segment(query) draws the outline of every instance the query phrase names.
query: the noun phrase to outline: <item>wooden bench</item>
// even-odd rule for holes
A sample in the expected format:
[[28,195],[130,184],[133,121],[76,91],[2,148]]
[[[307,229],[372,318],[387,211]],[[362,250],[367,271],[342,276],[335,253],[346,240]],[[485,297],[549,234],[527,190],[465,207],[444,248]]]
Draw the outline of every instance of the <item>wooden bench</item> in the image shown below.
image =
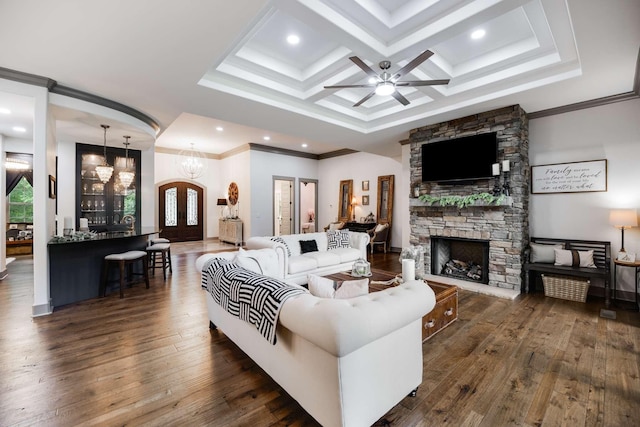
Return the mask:
[[583,251],[593,250],[593,254],[594,262],[597,268],[562,266],[555,265],[552,263],[534,263],[530,262],[530,247],[525,252],[525,263],[524,265],[525,281],[521,292],[535,292],[536,288],[536,278],[542,273],[602,279],[605,286],[605,304],[608,308],[610,301],[611,263],[611,246],[610,242],[598,241],[588,241],[564,239],[557,239],[530,237],[530,243],[550,245],[562,245],[563,249]]

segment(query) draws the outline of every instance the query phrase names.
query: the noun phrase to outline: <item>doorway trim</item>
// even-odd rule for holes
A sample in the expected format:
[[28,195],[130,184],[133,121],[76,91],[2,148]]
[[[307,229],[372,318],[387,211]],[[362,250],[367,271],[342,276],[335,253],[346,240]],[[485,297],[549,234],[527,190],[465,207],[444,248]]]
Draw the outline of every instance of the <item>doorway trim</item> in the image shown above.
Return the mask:
[[298,210],[296,204],[296,198],[295,177],[286,176],[282,176],[272,175],[272,207],[271,211],[273,236],[276,236],[275,211],[276,204],[275,197],[275,187],[276,181],[289,181],[291,186],[292,192],[292,196],[291,231],[293,235],[296,229],[296,218]]
[[[315,212],[314,223],[314,229],[317,233],[318,229],[318,179],[306,178],[298,178],[298,188],[305,183],[311,183],[315,184],[314,201],[314,208]],[[299,191],[298,198],[298,207],[300,219],[298,233],[302,234],[302,230],[299,228],[303,226],[302,225],[301,214],[302,216],[301,208],[302,204],[300,199],[301,197],[301,191]]]

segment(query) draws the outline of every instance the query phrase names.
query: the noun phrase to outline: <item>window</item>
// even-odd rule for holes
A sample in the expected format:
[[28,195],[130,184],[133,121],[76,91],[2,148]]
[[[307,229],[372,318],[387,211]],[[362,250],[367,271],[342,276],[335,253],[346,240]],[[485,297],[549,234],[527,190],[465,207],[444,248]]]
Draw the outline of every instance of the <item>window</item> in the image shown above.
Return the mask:
[[33,189],[25,177],[22,177],[16,186],[11,192],[8,197],[8,210],[9,208],[8,219],[8,223],[33,223]]

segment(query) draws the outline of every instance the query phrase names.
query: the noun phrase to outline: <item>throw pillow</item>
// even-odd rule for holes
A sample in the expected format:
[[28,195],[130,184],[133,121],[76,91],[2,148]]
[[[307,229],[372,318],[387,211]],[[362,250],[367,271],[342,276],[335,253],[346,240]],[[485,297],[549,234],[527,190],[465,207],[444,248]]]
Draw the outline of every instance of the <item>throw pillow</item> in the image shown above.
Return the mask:
[[597,268],[594,262],[593,255],[593,250],[584,251],[570,250],[555,249],[555,265],[563,266],[582,267]]
[[530,243],[531,252],[530,257],[530,261],[533,263],[555,263],[555,249],[563,249],[562,244],[554,245],[538,244],[534,243]]
[[334,281],[325,277],[313,275],[308,275],[308,284],[310,293],[316,297],[323,298],[346,299],[368,294],[368,279],[345,281]]
[[287,254],[290,258],[291,256],[291,252],[286,242],[280,237],[272,237],[269,239],[275,242],[280,243],[286,248]]
[[336,223],[331,223],[329,226],[329,230],[337,230],[341,229],[344,225],[344,223],[342,222],[338,222]]
[[349,248],[350,246],[350,236],[348,230],[328,230],[327,233],[328,249]]
[[299,242],[302,254],[310,252],[317,252],[318,250],[317,244],[315,240],[301,240]]

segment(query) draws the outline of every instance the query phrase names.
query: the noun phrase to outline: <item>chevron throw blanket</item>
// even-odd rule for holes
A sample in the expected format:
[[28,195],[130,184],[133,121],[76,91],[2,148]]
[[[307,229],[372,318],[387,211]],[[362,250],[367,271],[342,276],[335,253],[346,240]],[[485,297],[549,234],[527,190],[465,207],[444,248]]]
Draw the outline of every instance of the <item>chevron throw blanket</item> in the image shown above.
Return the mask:
[[297,288],[275,279],[247,270],[228,260],[214,258],[205,265],[202,272],[202,285],[212,296],[215,302],[231,314],[255,326],[262,335],[272,344],[276,344],[276,327],[280,309],[285,300],[291,297],[309,292],[304,289]]

